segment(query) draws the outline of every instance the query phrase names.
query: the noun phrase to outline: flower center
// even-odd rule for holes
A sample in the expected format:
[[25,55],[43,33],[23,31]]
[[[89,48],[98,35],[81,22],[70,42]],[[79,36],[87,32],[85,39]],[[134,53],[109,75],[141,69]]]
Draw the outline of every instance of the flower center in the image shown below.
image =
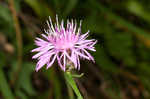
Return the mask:
[[78,36],[77,36],[73,34],[70,35],[69,33],[67,36],[67,33],[65,37],[63,34],[61,35],[61,34],[54,37],[51,37],[53,38],[49,41],[52,42],[55,47],[55,49],[60,50],[67,50],[73,48],[75,44],[78,40]]
[[71,48],[75,45],[74,44],[73,42],[61,41],[59,42],[57,42],[57,44],[55,46],[56,49],[62,50],[66,50]]

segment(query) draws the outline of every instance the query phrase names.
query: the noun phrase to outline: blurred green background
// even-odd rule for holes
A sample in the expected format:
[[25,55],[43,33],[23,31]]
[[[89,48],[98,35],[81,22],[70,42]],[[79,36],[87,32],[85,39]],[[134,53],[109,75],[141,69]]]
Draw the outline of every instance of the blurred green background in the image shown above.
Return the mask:
[[76,80],[76,81],[81,92],[85,99],[150,99],[150,0],[0,0],[0,99],[72,99],[76,99],[76,96],[71,89],[67,86],[63,76],[63,73],[55,63],[51,68],[47,70],[44,68],[38,72],[35,72],[36,60],[31,59],[33,53],[29,52],[36,47],[34,43],[34,38],[41,33],[43,33],[43,29],[47,27],[46,21],[50,15],[55,23],[55,15],[58,14],[60,20],[75,19],[78,21],[83,20],[82,29],[83,34],[89,30],[90,30],[90,38],[94,38],[98,40],[98,43],[96,45],[96,52],[91,53],[95,58],[96,62],[94,63],[84,60],[81,61],[81,70],[78,72],[86,74],[81,78]]

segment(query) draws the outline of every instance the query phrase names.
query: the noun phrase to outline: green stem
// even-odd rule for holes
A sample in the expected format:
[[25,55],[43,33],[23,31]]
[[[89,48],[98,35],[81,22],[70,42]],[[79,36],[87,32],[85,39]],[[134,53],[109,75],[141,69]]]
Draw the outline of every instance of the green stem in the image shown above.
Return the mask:
[[69,87],[69,84],[67,84],[68,92],[70,99],[74,99],[74,94],[72,89],[70,85]]
[[83,99],[83,98],[75,82],[71,73],[69,72],[65,72],[64,75],[66,80],[69,86],[70,85],[71,86],[76,95],[77,95],[78,99]]

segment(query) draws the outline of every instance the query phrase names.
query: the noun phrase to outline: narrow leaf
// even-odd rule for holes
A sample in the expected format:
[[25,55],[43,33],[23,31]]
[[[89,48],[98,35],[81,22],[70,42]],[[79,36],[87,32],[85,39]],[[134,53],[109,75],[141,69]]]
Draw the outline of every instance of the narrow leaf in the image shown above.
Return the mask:
[[2,69],[0,67],[0,77],[1,81],[0,85],[0,89],[2,93],[4,98],[7,99],[14,99],[14,97],[9,86],[7,81],[6,81],[4,73]]

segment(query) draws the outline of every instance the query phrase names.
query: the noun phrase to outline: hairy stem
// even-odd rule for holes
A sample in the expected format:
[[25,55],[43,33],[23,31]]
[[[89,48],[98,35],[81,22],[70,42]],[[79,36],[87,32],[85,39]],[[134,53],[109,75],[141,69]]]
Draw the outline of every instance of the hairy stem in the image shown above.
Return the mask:
[[68,92],[70,99],[74,99],[74,94],[72,89],[67,83],[67,86]]
[[74,91],[78,98],[79,99],[83,99],[83,98],[75,82],[71,73],[69,72],[65,72],[64,74],[67,84],[72,87],[73,91]]

